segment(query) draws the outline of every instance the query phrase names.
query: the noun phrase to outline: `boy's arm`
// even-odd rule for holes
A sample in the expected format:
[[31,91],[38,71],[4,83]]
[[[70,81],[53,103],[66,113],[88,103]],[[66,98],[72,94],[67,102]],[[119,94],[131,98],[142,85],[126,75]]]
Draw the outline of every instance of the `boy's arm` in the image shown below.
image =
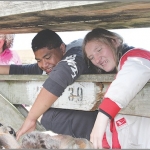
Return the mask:
[[10,65],[9,75],[10,74],[14,74],[18,75],[21,74],[19,75],[23,74],[21,75],[26,74],[32,75],[30,74],[35,75],[41,74],[44,72],[39,68],[37,63],[34,64],[22,65]]
[[52,71],[50,74],[48,79],[44,82],[43,87],[40,92],[35,101],[23,125],[19,131],[17,133],[17,138],[18,140],[20,136],[25,133],[31,131],[35,129],[36,123],[37,118],[43,114],[46,110],[50,108],[53,103],[57,100],[59,96],[61,96],[66,87],[71,84],[83,73],[85,65],[81,53],[82,51],[80,46],[80,50],[78,46],[77,50],[76,48],[71,49],[73,50],[68,51],[63,60],[59,62],[55,68],[54,67]]
[[21,75],[26,74],[31,74],[36,75],[41,74],[44,72],[39,68],[37,63],[34,64],[24,65],[0,65],[0,74],[3,75],[10,75],[8,74],[13,75],[17,75],[21,74],[19,75],[23,74]]

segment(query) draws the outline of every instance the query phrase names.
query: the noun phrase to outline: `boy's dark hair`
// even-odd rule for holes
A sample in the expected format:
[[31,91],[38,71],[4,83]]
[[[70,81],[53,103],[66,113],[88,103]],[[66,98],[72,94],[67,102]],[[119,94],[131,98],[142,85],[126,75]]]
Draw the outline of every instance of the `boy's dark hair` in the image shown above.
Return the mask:
[[37,33],[37,35],[33,38],[32,43],[32,48],[34,52],[42,48],[47,47],[49,50],[55,48],[59,47],[63,42],[59,35],[53,31],[48,29],[44,29],[46,30],[43,30]]

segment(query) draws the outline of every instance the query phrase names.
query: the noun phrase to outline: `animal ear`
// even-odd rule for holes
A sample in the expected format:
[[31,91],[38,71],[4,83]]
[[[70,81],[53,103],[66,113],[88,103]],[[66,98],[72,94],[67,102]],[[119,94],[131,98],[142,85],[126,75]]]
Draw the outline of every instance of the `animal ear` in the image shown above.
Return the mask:
[[14,137],[15,136],[13,136],[8,133],[0,133],[0,147],[7,149],[20,149],[21,147],[17,141]]
[[16,137],[16,133],[14,129],[10,126],[7,126],[8,130],[9,133],[15,137]]

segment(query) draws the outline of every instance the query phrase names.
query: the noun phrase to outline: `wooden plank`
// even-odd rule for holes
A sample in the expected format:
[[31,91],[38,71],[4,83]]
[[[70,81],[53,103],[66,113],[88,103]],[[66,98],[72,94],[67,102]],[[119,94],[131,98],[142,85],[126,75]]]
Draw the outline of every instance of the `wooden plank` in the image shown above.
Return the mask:
[[[103,74],[101,75],[81,75],[78,81],[67,87],[61,97],[54,103],[52,107],[59,108],[73,109],[80,110],[86,110],[84,111],[90,110],[92,111],[98,109],[98,106],[102,100],[105,93],[108,87],[111,83],[113,80],[115,76],[115,74]],[[27,104],[32,105],[38,94],[41,88],[44,81],[47,77],[48,76],[42,75],[9,75],[1,75],[0,78],[0,91],[2,95],[8,99],[10,103],[17,104]],[[144,116],[150,117],[149,101],[150,97],[150,80],[145,86],[129,104],[126,108],[121,110],[119,113],[126,114]]]
[[108,29],[134,28],[146,27],[150,27],[150,0],[131,0],[133,1],[125,0],[117,0],[115,1],[106,1],[102,3],[102,1],[34,1],[36,2],[28,1],[1,1],[0,4],[0,33],[35,33],[43,29],[48,28],[58,32],[61,31],[73,31],[90,30],[96,27],[102,27]]
[[[87,75],[82,75],[75,81],[78,82],[111,82],[115,79],[115,75],[117,74],[85,74]],[[0,75],[0,82],[2,79],[2,81],[6,80],[4,81],[14,81],[12,80],[17,81],[41,81],[39,80],[44,81],[49,77],[46,75]],[[150,80],[148,81],[149,83],[150,81]]]
[[6,16],[19,14],[26,13],[36,12],[48,10],[52,10],[57,9],[66,8],[78,6],[92,4],[100,3],[100,1],[0,1],[0,16]]
[[[87,75],[82,75],[75,81],[78,82],[100,82],[98,81],[103,82],[112,82],[114,80],[115,76],[115,74],[100,74],[102,75],[96,74],[85,74]],[[0,80],[4,81],[2,80],[8,81],[6,80],[10,81],[8,80],[12,81],[14,80],[15,81],[38,81],[40,80],[45,81],[48,77],[48,75],[0,75]]]
[[131,115],[141,116],[150,117],[150,83],[147,83],[145,86],[135,97],[128,105],[126,108],[123,109],[118,113]]
[[[100,83],[84,82],[76,82],[71,85],[67,87],[61,97],[59,97],[57,101],[54,103],[52,107],[59,108],[70,109],[90,111],[95,110],[97,109],[103,97],[104,93],[104,91],[106,91],[106,87],[108,87],[108,84],[105,83],[105,87],[104,85]],[[103,89],[104,87],[105,89]]]
[[[19,129],[22,124],[24,120],[24,118],[14,106],[6,99],[0,94],[0,111],[1,109],[0,118],[0,122],[4,125],[8,125],[8,124],[10,125],[17,130]],[[13,116],[15,117],[10,117],[10,114]]]
[[[22,125],[25,119],[25,117],[17,110],[15,106],[10,103],[10,101],[8,101],[5,97],[0,94],[0,113],[1,111],[0,116],[0,123],[1,123],[6,126],[8,126],[8,125],[12,127],[15,131],[18,131]],[[36,130],[43,131],[45,131],[45,128],[42,126],[38,124],[37,125]]]
[[[97,103],[101,100],[97,99],[100,94],[99,94],[101,89],[100,84],[91,82],[76,82],[71,85],[67,87],[61,97],[59,97],[57,101],[54,103],[52,107],[59,108],[77,109],[82,110],[93,110],[93,109]],[[37,80],[39,81],[1,81],[0,88],[1,89],[0,91],[2,95],[9,99],[10,103],[15,104],[23,104],[32,105],[34,102],[42,87],[43,81]]]

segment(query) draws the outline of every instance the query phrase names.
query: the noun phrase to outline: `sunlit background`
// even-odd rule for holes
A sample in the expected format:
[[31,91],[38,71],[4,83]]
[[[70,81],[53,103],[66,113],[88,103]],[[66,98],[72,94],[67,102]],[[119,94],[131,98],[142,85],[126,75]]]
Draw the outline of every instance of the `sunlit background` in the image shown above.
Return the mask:
[[[150,51],[150,28],[136,28],[132,29],[121,29],[111,30],[109,31],[113,31],[119,34],[123,37],[125,43],[126,43],[131,46],[142,48],[146,49]],[[12,50],[16,50],[22,60],[22,63],[31,63],[35,62],[34,55],[31,48],[31,42],[33,38],[36,34],[36,33],[29,33],[27,34],[16,34],[15,36],[14,43],[12,49]],[[85,38],[83,37],[90,31],[73,31],[71,32],[58,32],[58,33],[63,40],[65,44],[67,44],[74,40],[81,38]]]

